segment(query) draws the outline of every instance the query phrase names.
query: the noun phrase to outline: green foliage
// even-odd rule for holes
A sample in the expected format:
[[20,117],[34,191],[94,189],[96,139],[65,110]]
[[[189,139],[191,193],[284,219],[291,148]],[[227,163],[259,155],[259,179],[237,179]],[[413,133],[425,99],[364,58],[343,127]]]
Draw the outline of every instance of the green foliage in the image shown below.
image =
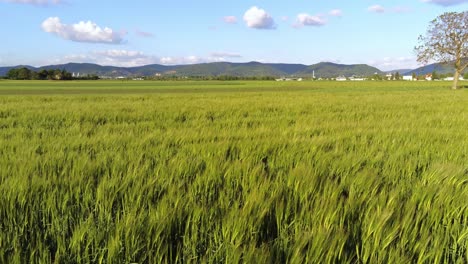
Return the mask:
[[21,67],[23,68],[11,69],[7,74],[7,78],[13,80],[29,80],[33,78],[32,71],[29,69],[25,67]]
[[16,68],[9,70],[7,74],[7,78],[13,80],[72,80],[72,74],[64,70],[54,69],[56,70],[42,70],[38,72],[33,71],[25,67],[20,68]]
[[373,80],[377,80],[379,81],[384,80],[385,76],[383,76],[379,74],[373,74],[373,75],[368,77],[368,79]]
[[0,154],[0,263],[464,263],[468,258],[468,170],[466,159],[468,121],[463,114],[467,110],[468,94],[463,91],[452,93],[440,82],[162,82],[41,82],[1,81],[0,87]]
[[394,76],[394,79],[397,80],[401,80],[402,78],[400,74],[400,72],[396,72]]
[[414,48],[417,55],[417,60],[421,63],[427,64],[430,61],[434,61],[445,64],[451,65],[455,71],[452,89],[458,89],[458,77],[463,75],[464,71],[468,66],[468,45],[466,45],[468,38],[467,27],[468,29],[468,11],[464,11],[460,12],[447,12],[440,15],[438,17],[431,21],[425,35],[419,35],[419,44]]

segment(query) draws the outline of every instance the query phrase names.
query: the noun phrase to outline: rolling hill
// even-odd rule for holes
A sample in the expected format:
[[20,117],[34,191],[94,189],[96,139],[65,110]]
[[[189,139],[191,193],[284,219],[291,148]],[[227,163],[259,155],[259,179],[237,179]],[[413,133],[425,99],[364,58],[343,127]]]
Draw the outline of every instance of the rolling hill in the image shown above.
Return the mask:
[[[412,70],[410,70],[404,73],[404,75],[411,75],[414,73],[418,75],[423,75],[431,73],[435,71],[440,74],[445,74],[450,73],[450,74],[454,73],[454,67],[450,65],[437,63],[433,63],[435,64],[431,64]],[[468,69],[466,69],[465,72],[468,72]]]
[[315,77],[330,78],[341,76],[350,77],[354,75],[359,76],[368,76],[372,75],[376,73],[381,74],[383,73],[379,69],[363,64],[350,65],[338,64],[327,62],[320,62],[322,63],[315,64],[308,67],[302,71],[296,74],[302,76],[310,76],[315,73]]
[[[80,73],[80,75],[94,74],[100,76],[114,77],[121,76],[145,76],[164,75],[187,76],[219,76],[223,75],[244,77],[259,76],[267,76],[286,77],[290,76],[303,77],[310,77],[315,73],[315,77],[327,78],[331,78],[339,76],[344,76],[349,77],[354,75],[359,76],[368,76],[376,73],[383,74],[383,72],[376,68],[365,64],[346,65],[327,62],[321,62],[313,65],[273,63],[248,62],[244,63],[216,62],[214,63],[206,63],[187,65],[177,65],[171,66],[155,64],[136,67],[126,67],[104,66],[88,63],[71,63],[38,67],[25,66],[23,65],[11,67],[0,67],[0,76],[5,76],[8,71],[13,68],[26,67],[36,71],[52,69],[63,69],[73,73]],[[450,67],[445,67],[438,64],[433,64],[427,66],[406,72],[403,74],[410,74],[415,71],[418,75],[431,72],[435,69],[441,73],[451,72]]]

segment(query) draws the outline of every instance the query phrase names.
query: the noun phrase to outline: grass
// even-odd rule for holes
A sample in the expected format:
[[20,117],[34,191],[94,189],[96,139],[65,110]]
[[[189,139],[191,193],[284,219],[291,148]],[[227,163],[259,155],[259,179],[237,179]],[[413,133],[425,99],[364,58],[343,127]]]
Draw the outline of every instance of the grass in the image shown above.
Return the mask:
[[467,129],[468,94],[466,90],[451,91],[447,82],[314,82],[292,83],[260,82],[22,82],[1,81],[0,86],[0,256],[1,263],[268,263],[466,263],[468,259],[468,150]]

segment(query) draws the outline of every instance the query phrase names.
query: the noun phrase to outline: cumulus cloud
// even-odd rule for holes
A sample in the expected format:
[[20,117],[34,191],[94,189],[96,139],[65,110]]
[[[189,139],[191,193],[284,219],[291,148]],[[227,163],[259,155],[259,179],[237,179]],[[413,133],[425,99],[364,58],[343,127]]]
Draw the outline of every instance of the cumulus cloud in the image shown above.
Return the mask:
[[110,28],[106,27],[102,28],[95,23],[91,21],[80,21],[79,23],[70,25],[64,24],[61,22],[60,18],[56,17],[50,17],[44,21],[41,26],[44,31],[49,33],[54,34],[64,39],[73,41],[78,42],[99,43],[114,44],[121,44],[123,40],[122,36],[125,34],[116,32]]
[[167,65],[184,64],[192,64],[205,62],[209,62],[210,60],[201,58],[196,56],[176,57],[160,57],[152,55],[147,55],[144,53],[139,51],[123,50],[114,50],[97,51],[91,52],[90,57],[97,61],[101,61],[100,64],[111,65],[123,66],[127,67],[140,66],[151,64],[163,64]]
[[297,15],[297,18],[296,22],[295,27],[310,26],[322,26],[326,24],[326,21],[320,16],[313,16],[305,13]]
[[342,10],[338,9],[333,9],[335,10],[331,10],[329,13],[330,16],[341,17],[343,15]]
[[190,64],[194,64],[199,63],[208,62],[208,60],[195,56],[179,57],[173,57],[167,56],[169,57],[163,57],[159,59],[159,63],[166,65],[175,65]]
[[225,16],[223,19],[225,23],[230,24],[236,24],[237,22],[237,17],[233,16]]
[[54,61],[53,63],[66,63],[70,62],[81,63],[93,63],[101,65],[117,66],[122,67],[134,67],[155,64],[173,65],[190,64],[214,61],[211,60],[200,58],[196,56],[178,57],[162,57],[146,54],[140,51],[128,50],[111,49],[109,50],[92,51],[86,54],[75,54],[69,55]]
[[379,5],[375,5],[368,7],[368,11],[370,12],[379,13],[383,13],[385,12],[385,8],[383,6]]
[[128,58],[135,58],[144,57],[144,53],[139,51],[124,50],[112,49],[111,50],[99,51],[92,52],[94,53],[94,54],[112,58],[123,58],[121,57]]
[[160,61],[158,57],[150,55],[147,55],[142,52],[138,51],[127,50],[111,49],[112,50],[93,51],[86,54],[75,54],[66,56],[55,62],[58,63],[66,63],[70,62],[83,63],[94,63],[102,65],[108,65],[126,67],[132,67],[145,65],[159,63]]
[[275,22],[271,15],[264,10],[259,8],[255,6],[254,6],[245,12],[245,13],[243,18],[246,24],[249,28],[260,29],[275,29],[276,27]]
[[126,67],[135,67],[153,64],[174,65],[179,65],[203,63],[227,61],[243,57],[240,54],[231,52],[213,52],[207,56],[202,57],[196,56],[158,56],[134,50],[116,49],[110,49],[108,50],[99,50],[93,51],[83,54],[72,54],[56,59],[46,61],[40,65],[53,64],[59,64],[72,62],[77,63],[93,63],[103,65]]
[[468,3],[468,0],[422,0],[423,2],[430,3],[447,7],[447,6],[451,6],[460,4],[464,3]]
[[342,64],[342,60],[338,58],[328,57],[323,57],[318,60],[320,62],[326,62],[338,64]]
[[23,4],[37,5],[40,6],[55,5],[63,3],[63,1],[59,0],[0,0],[0,2],[5,2]]
[[240,54],[231,52],[212,52],[209,57],[206,61],[209,62],[222,62],[231,60],[236,59],[242,58],[242,56]]

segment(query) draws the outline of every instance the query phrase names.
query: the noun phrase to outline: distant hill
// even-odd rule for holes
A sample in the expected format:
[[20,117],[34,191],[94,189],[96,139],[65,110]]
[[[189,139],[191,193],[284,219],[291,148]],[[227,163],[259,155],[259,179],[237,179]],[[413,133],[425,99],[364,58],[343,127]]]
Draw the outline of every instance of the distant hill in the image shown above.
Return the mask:
[[378,74],[382,74],[382,71],[374,67],[369,66],[364,64],[348,65],[338,64],[327,62],[320,62],[322,63],[315,64],[308,67],[297,74],[297,75],[304,76],[304,75],[311,76],[314,72],[316,77],[329,78],[340,76],[350,77],[354,75],[359,76],[368,76],[372,75],[376,73]]
[[171,69],[175,75],[188,76],[218,76],[222,75],[246,77],[249,76],[286,76],[294,74],[307,67],[306,65],[296,64],[267,64],[256,62],[240,63],[218,62],[213,63],[208,63],[188,65],[175,66]]
[[397,73],[397,72],[401,74],[407,73],[408,72],[413,70],[411,69],[397,69],[393,70],[383,72],[385,73]]
[[37,68],[31,66],[25,65],[17,65],[19,66],[7,67],[0,67],[0,76],[6,76],[6,74],[7,74],[9,70],[16,68],[20,68],[25,67],[31,70],[37,70]]
[[442,64],[438,63],[434,63],[434,64],[427,65],[413,70],[410,70],[404,73],[404,75],[411,75],[414,73],[418,75],[423,75],[431,73],[435,71],[440,74],[454,73],[454,67],[451,65]]
[[[178,65],[170,66],[155,64],[136,67],[126,67],[104,66],[88,63],[71,63],[38,67],[22,65],[11,67],[0,67],[0,76],[5,76],[9,70],[13,68],[26,67],[32,70],[39,71],[43,69],[63,69],[73,73],[78,73],[82,75],[92,74],[111,77],[123,76],[127,77],[136,76],[171,75],[180,76],[219,76],[223,75],[244,77],[261,76],[267,76],[286,77],[290,76],[305,77],[310,77],[315,73],[315,77],[330,78],[341,76],[349,77],[354,75],[359,76],[368,76],[376,73],[381,74],[385,73],[376,68],[365,64],[346,65],[327,62],[323,62],[312,65],[276,63],[268,63],[252,62],[242,63],[216,62],[214,63],[206,63],[187,65]],[[384,72],[399,72],[403,75],[411,75],[413,72],[419,75],[433,72],[435,70],[439,73],[444,74],[453,72],[453,67],[439,64],[431,64],[414,70],[406,69],[402,69]]]

